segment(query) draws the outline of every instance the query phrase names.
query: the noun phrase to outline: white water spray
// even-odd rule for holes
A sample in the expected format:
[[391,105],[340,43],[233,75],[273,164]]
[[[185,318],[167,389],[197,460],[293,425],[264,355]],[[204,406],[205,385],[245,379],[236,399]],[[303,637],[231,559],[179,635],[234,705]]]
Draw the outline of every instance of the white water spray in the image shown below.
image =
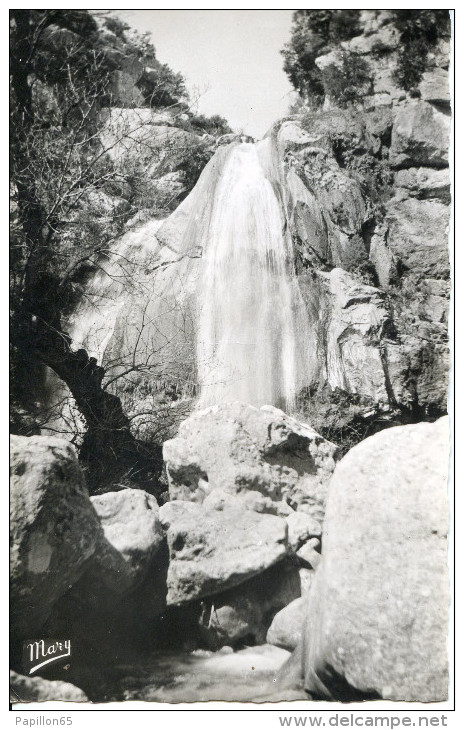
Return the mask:
[[192,193],[164,223],[153,220],[125,234],[107,261],[87,284],[85,295],[67,324],[75,349],[82,346],[114,375],[127,368],[127,363],[149,362],[153,367],[146,370],[147,388],[156,387],[157,379],[181,378],[190,387],[195,357],[199,393],[197,408],[237,400],[258,406],[268,404],[293,412],[297,393],[306,385],[316,349],[313,332],[294,271],[294,254],[291,236],[287,230],[284,204],[285,184],[279,180],[279,163],[270,137],[256,144],[238,144],[220,149],[206,167]]

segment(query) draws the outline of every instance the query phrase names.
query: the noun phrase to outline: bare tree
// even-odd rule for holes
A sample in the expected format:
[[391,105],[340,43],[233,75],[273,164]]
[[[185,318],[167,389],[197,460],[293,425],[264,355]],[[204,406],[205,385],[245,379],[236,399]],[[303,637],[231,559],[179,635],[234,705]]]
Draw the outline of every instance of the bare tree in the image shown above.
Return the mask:
[[[46,11],[12,10],[11,15],[11,162],[12,226],[11,245],[13,381],[14,412],[13,427],[16,431],[29,433],[43,425],[43,419],[24,423],[22,404],[27,403],[33,412],[44,367],[51,368],[67,387],[79,411],[75,424],[84,420],[86,426],[79,454],[88,470],[90,488],[96,488],[129,473],[150,491],[156,491],[157,478],[162,465],[160,446],[151,442],[149,447],[132,433],[142,429],[142,415],[128,418],[114,389],[116,381],[157,366],[151,353],[147,360],[132,353],[132,369],[127,372],[126,363],[112,364],[113,374],[104,386],[105,369],[83,348],[75,350],[64,325],[66,314],[75,306],[80,294],[78,283],[86,273],[104,268],[128,218],[135,213],[145,196],[153,202],[154,191],[148,183],[172,165],[172,155],[193,151],[181,134],[166,132],[166,139],[152,140],[152,109],[140,110],[140,120],[127,126],[123,123],[129,110],[111,110],[102,114],[102,104],[109,98],[115,61],[100,47],[96,23],[86,11]],[[136,205],[121,196],[108,196],[104,191],[129,185]],[[171,114],[185,115],[186,100],[171,103]],[[143,169],[151,172],[144,179],[137,147],[143,147]],[[167,213],[178,201],[164,200]],[[132,155],[123,154],[128,145],[137,151]]]

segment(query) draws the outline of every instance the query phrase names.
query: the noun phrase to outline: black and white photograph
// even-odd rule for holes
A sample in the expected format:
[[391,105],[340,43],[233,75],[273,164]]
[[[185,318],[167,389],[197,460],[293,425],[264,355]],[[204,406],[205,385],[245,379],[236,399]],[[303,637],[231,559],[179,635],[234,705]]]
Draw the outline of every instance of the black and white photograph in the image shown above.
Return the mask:
[[453,700],[452,577],[452,384],[453,332],[449,317],[453,283],[454,10],[442,9],[19,9],[9,14],[10,370],[10,706],[14,712],[58,702],[75,709],[134,702],[148,710],[166,707],[297,707],[308,714],[332,707],[421,706],[431,711]]

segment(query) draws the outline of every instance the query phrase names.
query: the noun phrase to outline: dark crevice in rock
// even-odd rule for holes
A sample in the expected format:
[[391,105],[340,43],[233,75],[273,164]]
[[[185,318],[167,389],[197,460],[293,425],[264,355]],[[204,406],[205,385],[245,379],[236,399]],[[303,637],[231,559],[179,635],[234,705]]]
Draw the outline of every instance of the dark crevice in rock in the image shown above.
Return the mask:
[[384,375],[384,380],[385,388],[387,393],[389,404],[391,408],[396,408],[397,404],[390,376],[388,362],[387,350],[383,341],[379,342],[379,351],[380,359]]
[[309,689],[312,699],[317,700],[331,700],[349,703],[354,702],[382,699],[382,697],[375,689],[368,689],[362,690],[351,685],[343,675],[336,671],[334,667],[325,662],[323,667],[318,667],[317,672],[313,674],[314,680],[314,689]]
[[451,116],[451,106],[449,102],[448,101],[434,100],[429,100],[428,104],[429,103],[433,106],[439,111],[449,117]]
[[448,169],[449,166],[447,162],[433,162],[426,160],[408,160],[403,163],[396,164],[393,166],[395,171],[411,169],[415,168],[419,165],[424,168],[435,170],[439,170]]
[[372,236],[373,236],[377,225],[377,221],[373,217],[364,222],[361,226],[361,235],[368,255],[370,253],[371,243]]

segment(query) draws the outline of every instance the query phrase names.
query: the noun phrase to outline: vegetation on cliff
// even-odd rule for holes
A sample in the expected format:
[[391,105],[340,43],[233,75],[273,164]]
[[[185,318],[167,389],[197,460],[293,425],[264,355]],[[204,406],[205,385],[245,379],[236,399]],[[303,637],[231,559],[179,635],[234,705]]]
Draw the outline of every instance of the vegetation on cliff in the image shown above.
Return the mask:
[[[352,51],[343,50],[339,62],[334,62],[322,67],[315,62],[318,57],[340,49],[342,44],[363,32],[360,10],[299,10],[294,13],[291,39],[281,52],[284,58],[284,69],[294,87],[305,101],[315,105],[321,105],[327,95],[333,97],[342,106],[359,100],[366,92],[366,86],[371,80],[365,60]],[[400,42],[393,75],[400,88],[410,90],[418,85],[424,73],[431,64],[430,53],[441,38],[449,38],[450,32],[449,10],[393,10],[388,12],[392,23],[398,32]],[[373,51],[381,55],[386,50],[380,42]]]
[[[289,154],[292,168],[315,197],[321,224],[309,239],[299,225],[292,231],[299,270],[308,272],[313,290],[315,274],[341,267],[361,286],[372,286],[385,304],[382,327],[364,340],[365,355],[350,353],[342,367],[343,379],[334,387],[337,376],[321,368],[320,380],[299,395],[298,410],[318,431],[341,446],[344,451],[367,436],[387,426],[434,418],[446,412],[447,372],[447,299],[449,271],[448,226],[449,180],[447,170],[449,103],[448,79],[450,19],[448,10],[375,10],[369,11],[301,10],[294,13],[291,39],[283,50],[285,71],[300,97],[291,110],[293,120],[312,137],[307,149],[294,147]],[[369,378],[364,384],[350,382],[349,370],[358,359],[365,356],[374,339],[379,351],[387,395],[384,401],[368,390],[376,378],[371,363]],[[355,348],[355,322],[340,337],[340,350]],[[327,306],[314,294],[318,316]],[[340,317],[332,313],[326,315],[329,323]],[[320,333],[321,349],[325,351],[324,332]]]
[[[155,51],[146,37],[140,36],[112,16],[94,16],[89,11],[55,10],[12,10],[10,26],[11,58],[11,204],[12,422],[13,432],[29,435],[40,428],[39,413],[44,391],[44,367],[50,367],[71,391],[87,428],[80,456],[89,468],[90,482],[96,485],[103,479],[113,479],[122,473],[138,474],[143,483],[152,484],[161,465],[160,448],[147,448],[132,437],[129,422],[117,397],[102,387],[104,371],[83,349],[76,352],[63,327],[63,316],[72,309],[80,295],[80,283],[87,273],[102,266],[127,222],[147,203],[154,217],[168,214],[193,187],[204,165],[213,152],[211,140],[229,130],[226,121],[216,116],[210,120],[192,113],[183,78],[156,59]],[[162,146],[145,144],[143,164],[115,158],[115,150],[150,124],[153,113],[165,113],[169,123],[201,132],[186,139],[169,137],[169,160]],[[146,110],[136,128],[117,127],[116,135],[106,135],[109,113],[113,124],[134,109]],[[153,178],[173,171],[180,182],[178,192],[164,198],[153,185]]]

